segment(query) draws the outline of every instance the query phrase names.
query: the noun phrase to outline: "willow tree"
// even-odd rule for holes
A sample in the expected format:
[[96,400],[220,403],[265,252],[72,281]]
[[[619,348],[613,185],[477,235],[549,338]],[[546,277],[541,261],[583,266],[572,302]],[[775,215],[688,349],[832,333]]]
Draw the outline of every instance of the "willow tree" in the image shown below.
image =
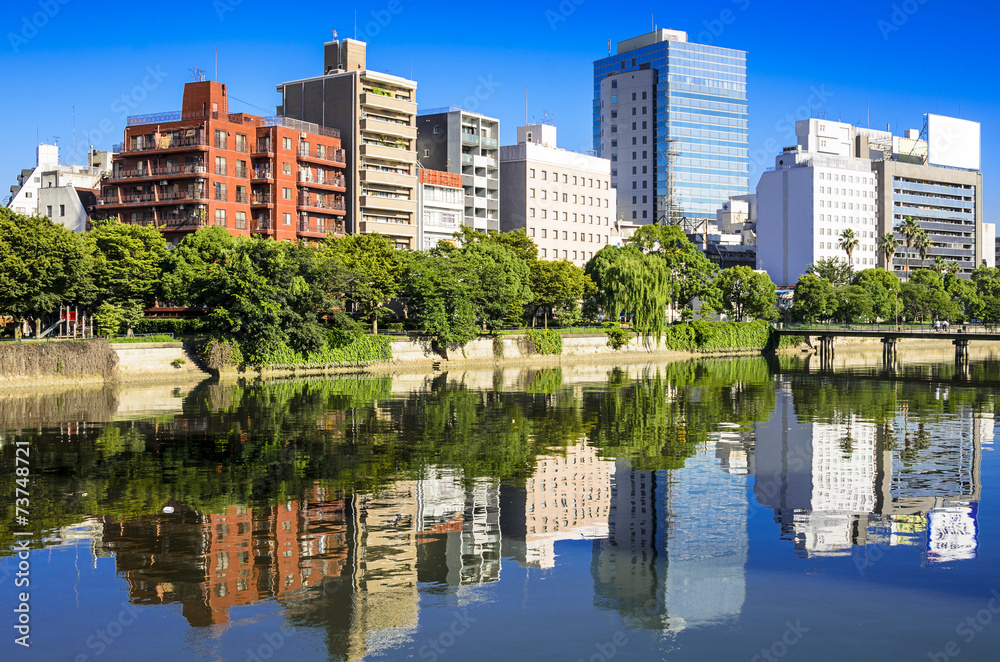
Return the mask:
[[625,247],[607,246],[601,249],[587,265],[587,273],[598,287],[598,299],[604,311],[617,319],[623,312],[634,315],[633,329],[644,336],[654,335],[659,344],[661,335],[667,324],[667,307],[671,302],[675,280],[667,263],[657,255],[644,253],[636,246],[630,245]]
[[686,310],[690,309],[695,299],[700,300],[707,309],[719,308],[719,294],[715,284],[719,271],[718,267],[705,257],[704,253],[690,241],[681,227],[674,225],[651,224],[640,227],[627,243],[636,245],[645,253],[656,256],[665,262],[670,272],[670,298],[671,310],[679,309]]

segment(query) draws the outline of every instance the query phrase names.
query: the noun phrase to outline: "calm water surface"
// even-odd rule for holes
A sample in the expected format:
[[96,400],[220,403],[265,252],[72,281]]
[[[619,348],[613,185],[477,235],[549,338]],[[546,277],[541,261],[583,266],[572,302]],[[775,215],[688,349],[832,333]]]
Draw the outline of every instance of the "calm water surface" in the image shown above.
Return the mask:
[[[874,366],[820,374],[791,359],[748,359],[661,365],[460,373],[219,386],[124,388],[0,397],[0,601],[0,659],[51,660],[586,660],[1000,660],[999,461],[992,450],[1000,363],[978,362],[963,376],[948,364],[907,365],[891,375]],[[16,449],[29,448],[29,525],[15,522]],[[14,645],[18,591],[30,591],[30,649]],[[28,588],[17,588],[20,540],[30,540]]]

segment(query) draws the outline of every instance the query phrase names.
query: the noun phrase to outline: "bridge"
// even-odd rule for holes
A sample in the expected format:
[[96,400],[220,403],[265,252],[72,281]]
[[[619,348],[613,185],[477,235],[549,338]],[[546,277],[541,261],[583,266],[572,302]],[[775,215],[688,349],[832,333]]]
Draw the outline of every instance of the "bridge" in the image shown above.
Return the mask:
[[834,340],[839,337],[881,338],[883,346],[883,363],[887,368],[895,363],[897,356],[896,343],[902,339],[920,339],[951,340],[955,348],[955,364],[964,370],[968,368],[968,351],[969,343],[974,340],[1000,341],[1000,326],[977,324],[956,325],[938,329],[928,325],[865,324],[838,325],[834,324],[777,324],[774,329],[779,336],[805,336],[816,339],[819,344],[817,351],[820,361],[821,367],[831,367],[834,353]]

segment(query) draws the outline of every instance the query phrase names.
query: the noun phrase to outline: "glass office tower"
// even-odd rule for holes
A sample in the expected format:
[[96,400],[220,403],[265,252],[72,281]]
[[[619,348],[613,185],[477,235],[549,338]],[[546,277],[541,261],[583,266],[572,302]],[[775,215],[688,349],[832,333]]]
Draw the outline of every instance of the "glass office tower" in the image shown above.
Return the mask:
[[[714,222],[716,212],[730,197],[749,193],[748,107],[746,85],[746,51],[689,43],[686,32],[659,30],[619,43],[616,54],[594,62],[594,92],[593,139],[595,154],[612,160],[612,180],[618,191],[618,218],[628,223],[647,224],[661,219],[679,221],[692,228],[702,221]],[[673,214],[668,206],[671,186],[674,192]]]

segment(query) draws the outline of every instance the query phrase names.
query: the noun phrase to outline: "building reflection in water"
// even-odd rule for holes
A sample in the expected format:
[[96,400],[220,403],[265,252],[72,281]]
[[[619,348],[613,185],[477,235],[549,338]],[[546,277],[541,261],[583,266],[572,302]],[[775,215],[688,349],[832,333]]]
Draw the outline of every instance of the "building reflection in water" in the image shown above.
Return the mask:
[[636,470],[628,460],[617,460],[612,481],[608,538],[594,542],[592,568],[595,585],[595,600],[599,607],[620,611],[624,618],[636,626],[674,632],[716,623],[740,616],[746,593],[745,568],[748,550],[746,480],[747,461],[745,433],[722,432],[711,435],[706,445],[686,461],[682,469],[654,471]]
[[757,424],[754,457],[756,472],[754,494],[757,503],[773,510],[783,535],[794,541],[796,551],[806,556],[851,555],[854,545],[922,545],[928,563],[973,558],[976,552],[976,509],[980,494],[980,468],[982,444],[992,444],[993,420],[965,410],[939,423],[909,421],[904,409],[888,422],[865,421],[852,413],[834,418],[836,422],[800,421],[789,385],[785,382],[778,388],[775,409],[768,423]]
[[397,481],[377,492],[343,497],[315,487],[309,498],[261,508],[229,507],[218,513],[202,513],[174,503],[172,514],[125,521],[104,519],[95,551],[99,555],[114,555],[117,569],[127,583],[131,601],[141,604],[179,603],[185,619],[194,627],[226,625],[231,608],[275,597],[295,623],[326,627],[329,651],[334,657],[354,660],[411,639],[418,625],[418,581],[437,581],[444,584],[465,585],[496,581],[500,574],[499,483],[489,480],[462,481],[460,473],[430,468],[425,479]]

